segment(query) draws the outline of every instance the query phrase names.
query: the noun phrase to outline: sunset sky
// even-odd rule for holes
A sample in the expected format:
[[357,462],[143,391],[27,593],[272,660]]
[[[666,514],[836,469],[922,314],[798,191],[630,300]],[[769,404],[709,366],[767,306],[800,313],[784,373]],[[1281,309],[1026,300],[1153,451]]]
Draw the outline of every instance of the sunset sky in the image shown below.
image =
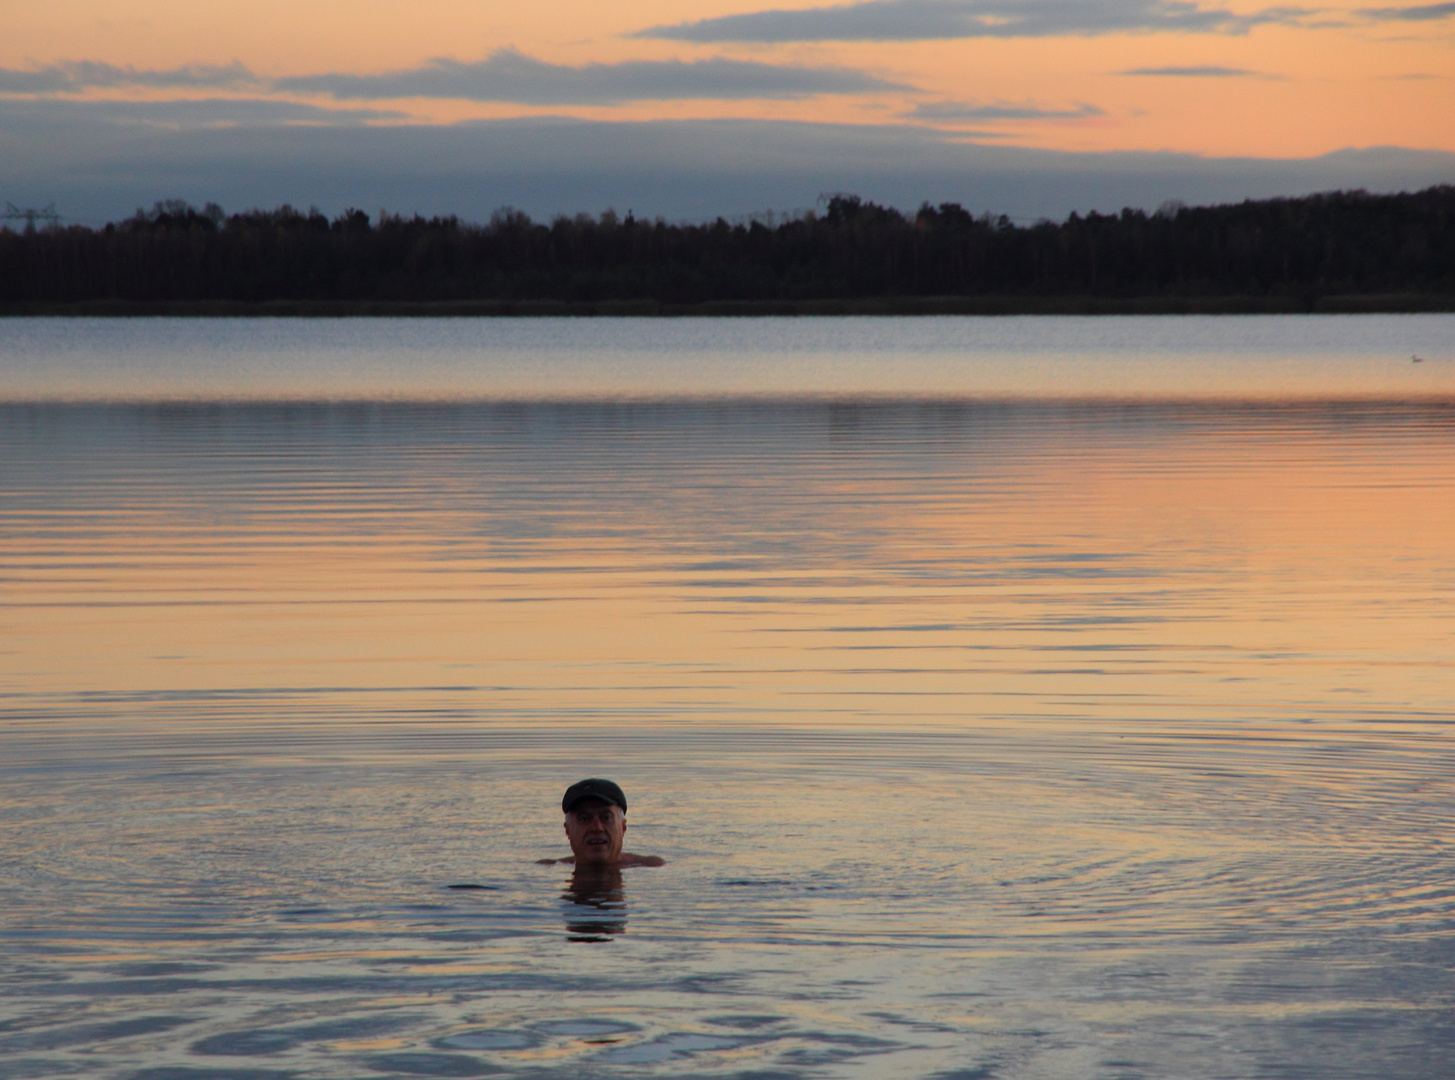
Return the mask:
[[[184,175],[247,198],[236,163],[270,156],[241,148],[238,133],[272,132],[276,160],[300,160],[300,142],[316,155],[310,175],[328,174],[330,157],[306,132],[355,133],[335,167],[356,176],[400,170],[402,127],[416,140],[464,126],[477,133],[535,131],[569,118],[609,130],[672,131],[674,164],[689,169],[704,132],[734,133],[748,154],[793,155],[795,124],[813,125],[802,141],[807,156],[839,130],[858,142],[841,154],[860,163],[871,144],[892,159],[905,148],[1019,148],[1079,156],[1165,151],[1207,159],[1308,159],[1346,149],[1389,147],[1444,153],[1423,159],[1421,181],[1449,171],[1455,136],[1455,3],[1362,6],[1358,0],[1300,6],[1200,0],[886,0],[813,6],[760,0],[503,3],[478,0],[210,0],[10,0],[0,47],[0,147],[11,162],[0,166],[0,197],[82,200]],[[467,190],[470,166],[460,165],[455,188],[418,188],[421,205]],[[265,202],[288,170],[273,169],[254,197]],[[142,163],[185,159],[188,168],[148,174]],[[126,143],[152,140],[148,154],[127,156]],[[349,194],[319,191],[318,202]]]

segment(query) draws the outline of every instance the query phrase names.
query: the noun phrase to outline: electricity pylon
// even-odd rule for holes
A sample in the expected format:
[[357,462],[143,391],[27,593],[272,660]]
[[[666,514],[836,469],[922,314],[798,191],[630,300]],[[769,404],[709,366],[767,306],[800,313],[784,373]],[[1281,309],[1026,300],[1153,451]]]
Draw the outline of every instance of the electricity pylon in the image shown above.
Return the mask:
[[27,231],[33,231],[37,220],[53,224],[59,223],[61,216],[57,211],[54,203],[47,204],[44,208],[21,208],[12,203],[7,201],[5,213],[0,214],[0,220],[25,220]]

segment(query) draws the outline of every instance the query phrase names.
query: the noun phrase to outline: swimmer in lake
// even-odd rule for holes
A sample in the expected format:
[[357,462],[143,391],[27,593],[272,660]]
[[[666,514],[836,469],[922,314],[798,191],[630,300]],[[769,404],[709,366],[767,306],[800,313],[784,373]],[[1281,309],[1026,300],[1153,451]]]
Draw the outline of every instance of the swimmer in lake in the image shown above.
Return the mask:
[[642,856],[622,850],[627,824],[625,818],[627,801],[620,787],[610,780],[592,778],[579,781],[567,789],[562,801],[562,809],[565,815],[564,828],[574,855],[566,858],[537,860],[542,866],[558,863],[573,865],[580,869],[618,869],[632,867],[655,867],[664,865],[665,860],[656,856]]

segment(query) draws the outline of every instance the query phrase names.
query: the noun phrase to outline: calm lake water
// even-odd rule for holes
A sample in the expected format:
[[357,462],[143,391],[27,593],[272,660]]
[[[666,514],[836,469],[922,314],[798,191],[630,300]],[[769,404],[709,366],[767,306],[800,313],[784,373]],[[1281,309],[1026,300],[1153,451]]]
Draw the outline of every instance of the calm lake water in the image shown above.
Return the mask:
[[[1067,1078],[1446,1078],[1455,1049],[1455,316],[1343,318],[281,321],[0,320],[0,1076],[221,1080],[405,1077]],[[587,883],[533,859],[564,854],[559,793],[585,774],[617,778],[630,798],[628,846],[669,863]]]

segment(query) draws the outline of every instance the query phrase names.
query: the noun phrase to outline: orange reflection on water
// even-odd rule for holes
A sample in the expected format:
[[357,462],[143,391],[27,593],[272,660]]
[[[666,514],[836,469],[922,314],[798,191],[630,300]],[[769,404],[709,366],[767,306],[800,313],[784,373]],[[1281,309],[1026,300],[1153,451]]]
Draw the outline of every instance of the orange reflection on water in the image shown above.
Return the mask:
[[[1455,446],[1446,409],[1304,405],[1294,410],[1083,406],[1057,416],[996,406],[926,417],[907,407],[868,407],[846,428],[827,406],[729,413],[706,435],[675,425],[673,408],[570,428],[512,428],[488,409],[446,437],[412,413],[371,435],[320,429],[289,453],[235,472],[236,447],[203,424],[167,452],[168,484],[146,477],[155,456],[111,456],[112,482],[99,483],[94,460],[71,462],[49,491],[18,491],[0,545],[6,575],[6,685],[49,723],[84,712],[77,700],[101,694],[106,714],[157,723],[360,720],[527,726],[566,723],[979,728],[1028,723],[1261,721],[1416,716],[1445,709],[1454,689],[1447,647],[1454,608],[1448,537],[1455,534]],[[399,465],[395,447],[418,436],[434,448]]]

